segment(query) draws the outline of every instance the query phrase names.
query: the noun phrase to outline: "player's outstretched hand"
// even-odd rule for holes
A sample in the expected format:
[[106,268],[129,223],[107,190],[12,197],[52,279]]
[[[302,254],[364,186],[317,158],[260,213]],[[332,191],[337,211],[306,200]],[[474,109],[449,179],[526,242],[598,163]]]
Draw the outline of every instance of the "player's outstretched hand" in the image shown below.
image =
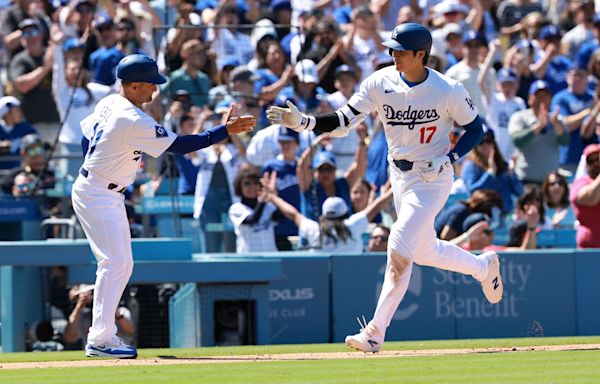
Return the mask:
[[430,160],[430,166],[423,168],[419,170],[419,175],[422,181],[427,182],[433,182],[441,174],[445,167],[451,167],[450,158],[446,155],[435,158],[436,159]]
[[256,119],[250,115],[246,115],[238,117],[233,116],[235,113],[235,105],[233,102],[230,107],[225,116],[225,123],[227,130],[229,134],[237,134],[245,132],[250,132],[256,124]]
[[296,106],[292,102],[288,100],[286,103],[289,108],[285,108],[274,106],[269,107],[266,113],[269,120],[272,124],[281,124],[298,132],[302,131],[304,129],[300,125],[302,115]]

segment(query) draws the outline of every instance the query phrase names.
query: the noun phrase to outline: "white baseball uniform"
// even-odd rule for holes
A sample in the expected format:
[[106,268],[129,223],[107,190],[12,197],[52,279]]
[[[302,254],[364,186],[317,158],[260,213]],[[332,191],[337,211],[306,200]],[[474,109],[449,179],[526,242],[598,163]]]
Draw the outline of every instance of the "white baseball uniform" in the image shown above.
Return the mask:
[[[488,268],[486,261],[448,242],[437,239],[433,224],[435,217],[447,199],[453,183],[453,168],[446,165],[434,181],[426,182],[421,179],[418,171],[427,166],[428,161],[446,155],[450,148],[449,134],[455,122],[463,126],[475,121],[478,111],[462,84],[428,68],[428,77],[421,83],[410,87],[402,79],[393,65],[375,72],[362,83],[358,92],[350,98],[347,109],[342,109],[345,115],[350,112],[349,127],[355,126],[373,110],[377,110],[384,127],[389,148],[390,176],[398,219],[392,226],[388,244],[388,258],[383,286],[372,322],[384,336],[392,318],[408,287],[413,262],[471,275],[480,280],[485,278]],[[413,162],[412,170],[401,171],[392,160],[404,160]],[[343,131],[348,128],[337,128]]]
[[121,191],[133,182],[141,162],[142,152],[157,158],[172,144],[176,137],[174,133],[167,130],[121,95],[115,94],[103,98],[97,105],[93,113],[81,122],[83,134],[89,141],[89,147],[79,176],[73,186],[72,193],[73,208],[83,228],[98,263],[96,276],[92,325],[89,330],[87,342],[91,345],[101,345],[116,335],[115,313],[120,299],[133,270],[133,259],[129,226],[124,204],[124,197]]

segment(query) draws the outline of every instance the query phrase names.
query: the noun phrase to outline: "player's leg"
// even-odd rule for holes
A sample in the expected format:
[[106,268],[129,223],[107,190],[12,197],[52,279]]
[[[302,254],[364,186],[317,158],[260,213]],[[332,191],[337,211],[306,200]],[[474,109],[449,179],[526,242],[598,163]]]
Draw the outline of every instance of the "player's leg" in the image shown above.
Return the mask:
[[[136,353],[135,349],[124,345],[116,337],[117,329],[115,321],[115,314],[123,291],[131,274],[133,266],[129,229],[123,202],[123,197],[107,190],[96,190],[79,191],[76,183],[73,190],[73,207],[83,228],[98,263],[94,293],[94,299],[92,313],[92,325],[89,330],[88,337],[88,345],[94,348],[102,349],[107,346],[110,351],[117,351],[116,355],[108,354],[117,357],[135,357]],[[101,350],[92,356],[106,356]]]

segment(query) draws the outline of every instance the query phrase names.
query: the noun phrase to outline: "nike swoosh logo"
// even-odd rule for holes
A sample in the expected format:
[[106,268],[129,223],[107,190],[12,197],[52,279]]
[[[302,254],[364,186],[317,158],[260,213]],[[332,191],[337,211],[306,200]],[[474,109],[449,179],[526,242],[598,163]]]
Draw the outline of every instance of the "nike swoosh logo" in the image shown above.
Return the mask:
[[394,90],[388,89],[384,89],[384,93],[387,93],[385,94],[390,93],[394,93]]

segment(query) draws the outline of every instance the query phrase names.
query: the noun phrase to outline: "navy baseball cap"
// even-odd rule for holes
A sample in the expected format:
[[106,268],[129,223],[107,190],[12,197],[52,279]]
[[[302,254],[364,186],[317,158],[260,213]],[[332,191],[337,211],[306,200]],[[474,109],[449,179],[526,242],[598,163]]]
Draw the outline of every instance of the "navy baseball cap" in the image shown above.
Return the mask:
[[270,7],[272,12],[276,12],[282,10],[292,10],[292,6],[290,1],[288,0],[272,0]]
[[549,83],[544,80],[538,80],[534,82],[530,85],[529,91],[529,95],[533,95],[537,93],[537,92],[541,90],[545,90],[549,92],[551,92]]
[[140,54],[132,54],[121,59],[116,68],[116,77],[123,81],[132,82],[142,82],[154,84],[163,84],[167,82],[167,79],[158,72],[158,67],[154,59],[146,55]]
[[463,34],[462,43],[464,44],[468,44],[469,42],[476,41],[483,45],[487,45],[487,42],[485,38],[478,32],[471,30],[469,30]]
[[425,50],[428,54],[431,50],[432,44],[432,36],[428,29],[417,23],[404,23],[395,27],[390,38],[381,44],[393,50],[401,51],[408,50]]
[[337,168],[337,167],[334,155],[330,152],[326,151],[321,151],[314,156],[312,164],[313,169],[317,169],[323,165],[329,165],[335,168]]
[[63,51],[67,52],[72,50],[75,49],[84,49],[85,45],[77,38],[73,37],[69,37],[64,41],[63,46]]
[[513,69],[509,68],[502,68],[498,71],[497,80],[499,82],[516,82],[517,80],[517,75]]
[[293,130],[282,125],[279,127],[278,140],[279,141],[289,142],[292,141],[299,142],[299,133]]
[[334,72],[334,76],[337,78],[339,75],[344,74],[351,74],[354,78],[355,76],[355,74],[353,69],[349,66],[345,64],[342,64],[336,68]]
[[98,29],[115,26],[114,25],[114,20],[108,14],[104,12],[100,12],[96,17],[94,21],[94,25],[96,29]]
[[490,217],[482,213],[474,213],[470,215],[466,217],[466,218],[463,222],[463,227],[462,225],[463,233],[467,231],[476,224],[483,221],[490,223]]
[[543,27],[540,32],[540,39],[544,40],[551,39],[560,39],[562,36],[560,29],[553,25],[550,25]]

